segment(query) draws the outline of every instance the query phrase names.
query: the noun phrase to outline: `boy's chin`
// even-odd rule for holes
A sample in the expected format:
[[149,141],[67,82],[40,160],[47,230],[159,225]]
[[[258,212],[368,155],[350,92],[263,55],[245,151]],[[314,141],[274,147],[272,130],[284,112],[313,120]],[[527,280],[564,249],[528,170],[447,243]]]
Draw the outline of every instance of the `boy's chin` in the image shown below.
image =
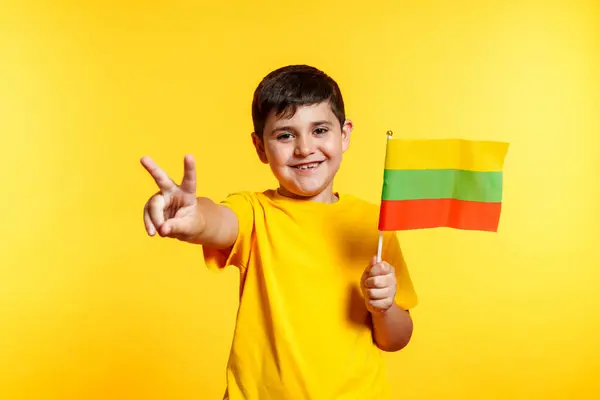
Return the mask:
[[321,195],[325,194],[327,188],[327,184],[324,188],[314,188],[292,187],[287,187],[282,185],[279,191],[281,194],[289,197],[301,199],[309,199],[321,196]]

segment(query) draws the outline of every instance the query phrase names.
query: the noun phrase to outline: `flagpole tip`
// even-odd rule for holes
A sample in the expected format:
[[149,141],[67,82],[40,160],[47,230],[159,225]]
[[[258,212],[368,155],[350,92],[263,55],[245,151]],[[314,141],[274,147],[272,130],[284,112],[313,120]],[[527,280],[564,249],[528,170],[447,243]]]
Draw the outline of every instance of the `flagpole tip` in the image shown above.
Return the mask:
[[386,133],[387,137],[390,138],[393,136],[393,132],[390,130],[389,129]]

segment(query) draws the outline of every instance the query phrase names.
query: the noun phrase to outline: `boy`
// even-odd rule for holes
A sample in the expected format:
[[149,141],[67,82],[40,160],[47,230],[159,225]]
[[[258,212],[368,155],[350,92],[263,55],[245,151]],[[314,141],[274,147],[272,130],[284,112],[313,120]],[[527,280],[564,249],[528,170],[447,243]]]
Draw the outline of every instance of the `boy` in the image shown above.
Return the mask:
[[385,233],[381,263],[375,260],[378,243],[378,206],[333,191],[333,181],[349,143],[353,125],[345,116],[343,99],[336,82],[324,73],[310,66],[296,65],[278,69],[266,76],[255,90],[252,109],[254,128],[252,140],[260,160],[268,165],[279,183],[279,188],[259,193],[233,193],[218,205],[205,197],[196,197],[195,165],[192,156],[185,156],[183,182],[178,186],[150,158],[140,160],[161,189],[145,204],[144,219],[147,232],[201,245],[208,268],[238,267],[241,275],[239,311],[227,371],[227,390],[224,399],[265,400],[307,399],[316,400],[350,399],[363,400],[390,398],[382,351],[398,351],[408,344],[412,333],[412,320],[407,310],[416,305],[416,297],[395,233]]

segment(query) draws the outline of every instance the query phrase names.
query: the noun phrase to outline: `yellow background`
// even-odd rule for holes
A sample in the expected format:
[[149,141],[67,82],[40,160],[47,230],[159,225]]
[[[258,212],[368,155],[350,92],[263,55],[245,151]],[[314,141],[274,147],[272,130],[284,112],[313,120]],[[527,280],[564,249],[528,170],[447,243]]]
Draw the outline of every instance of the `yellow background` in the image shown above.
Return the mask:
[[283,2],[267,0],[258,2],[65,2],[0,2],[0,182],[2,186],[0,236],[0,399],[218,399],[223,394],[224,374],[237,305],[237,276],[234,269],[217,275],[204,269],[199,247],[144,235],[141,206],[156,188],[139,163],[140,156],[150,155],[179,181],[186,152],[197,158],[200,193],[218,200],[231,191],[268,188],[275,184],[267,167],[260,164],[251,147],[250,99],[257,82],[270,70],[289,63],[312,63],[338,79],[356,127],[352,142],[336,187],[376,202],[380,195],[386,129],[411,138],[456,137],[510,141],[505,171],[505,200],[499,234],[437,230],[399,233],[422,302],[414,312],[416,327],[413,342],[404,352],[388,355],[395,399],[589,399],[600,398],[600,299],[599,284],[600,160],[600,9],[598,1],[457,1]]

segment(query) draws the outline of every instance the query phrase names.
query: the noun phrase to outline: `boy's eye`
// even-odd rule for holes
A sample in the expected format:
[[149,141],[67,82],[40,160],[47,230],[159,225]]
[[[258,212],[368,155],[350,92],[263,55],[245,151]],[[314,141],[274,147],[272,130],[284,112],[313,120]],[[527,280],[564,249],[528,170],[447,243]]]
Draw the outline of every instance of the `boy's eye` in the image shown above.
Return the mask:
[[327,129],[325,128],[318,128],[313,131],[317,134],[321,135],[326,133],[327,131]]
[[277,136],[277,140],[286,140],[291,138],[291,134],[289,133],[285,133],[281,134]]

